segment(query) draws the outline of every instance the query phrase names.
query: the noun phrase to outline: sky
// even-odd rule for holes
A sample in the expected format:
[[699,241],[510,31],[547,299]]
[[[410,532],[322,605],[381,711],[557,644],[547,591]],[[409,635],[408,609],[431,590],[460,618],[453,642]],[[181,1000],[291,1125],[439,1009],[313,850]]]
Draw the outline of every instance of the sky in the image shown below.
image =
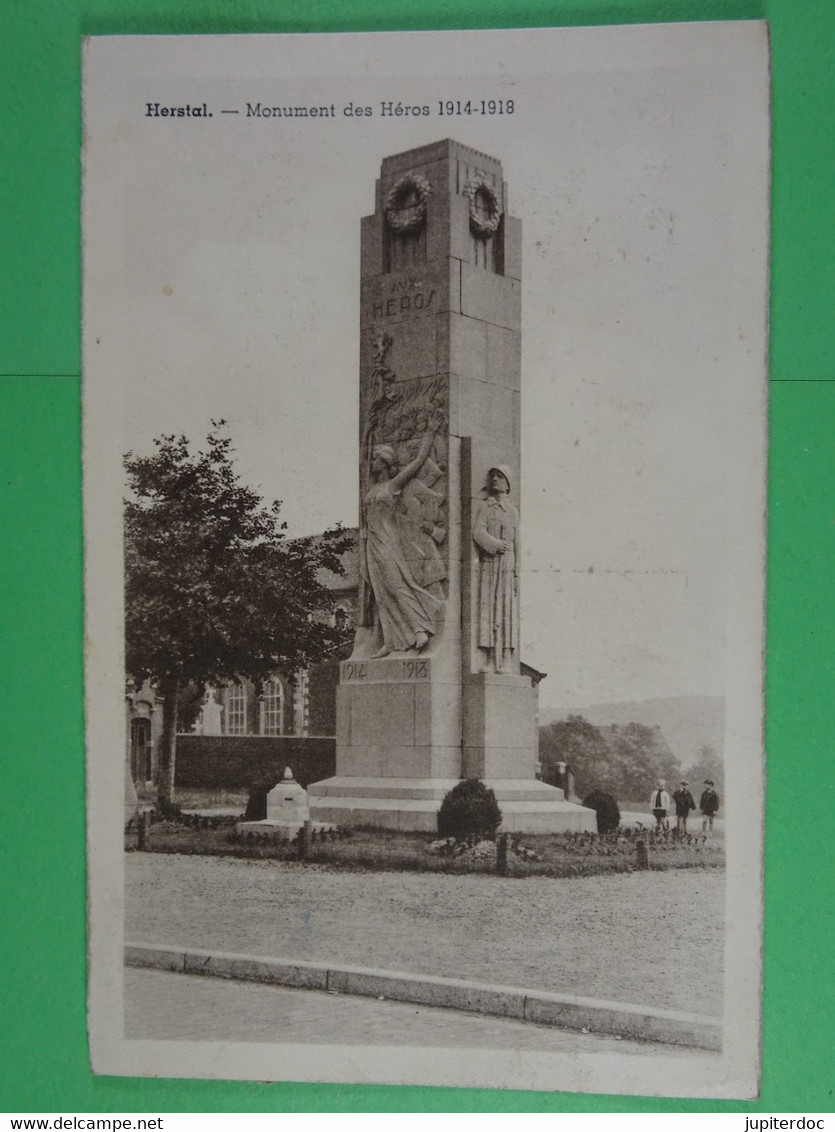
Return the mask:
[[[280,500],[292,535],[357,522],[359,225],[372,208],[381,159],[448,136],[502,160],[512,213],[523,225],[522,561],[522,657],[550,675],[540,688],[542,702],[559,710],[597,702],[691,694],[724,695],[751,650],[751,602],[761,590],[765,414],[765,255],[767,228],[767,123],[761,73],[732,34],[718,44],[694,24],[691,31],[527,32],[404,38],[345,36],[333,58],[307,37],[158,42],[149,55],[93,45],[85,99],[85,414],[102,466],[118,485],[121,452],[151,452],[153,437],[172,432],[204,438],[214,418],[227,420],[241,479]],[[335,106],[335,117],[303,120],[246,116],[247,103]],[[512,115],[439,115],[439,103],[513,99]],[[167,105],[210,105],[212,119],[146,118],[148,99]],[[388,104],[430,107],[428,116],[382,115]],[[371,116],[345,116],[347,105],[372,107]]]

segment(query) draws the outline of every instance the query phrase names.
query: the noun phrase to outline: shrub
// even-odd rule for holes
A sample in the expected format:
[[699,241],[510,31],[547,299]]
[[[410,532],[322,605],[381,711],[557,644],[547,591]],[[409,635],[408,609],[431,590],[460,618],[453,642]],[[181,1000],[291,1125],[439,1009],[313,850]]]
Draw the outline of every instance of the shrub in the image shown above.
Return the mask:
[[492,789],[487,788],[481,780],[475,778],[463,779],[444,797],[438,815],[438,837],[454,837],[458,840],[494,839],[502,820],[502,815]]
[[617,829],[620,823],[620,813],[618,805],[614,797],[604,791],[595,791],[586,797],[583,806],[595,810],[596,814],[598,833],[603,834]]
[[267,795],[272,790],[279,780],[275,773],[262,776],[250,783],[248,800],[244,817],[244,821],[258,821],[265,820],[267,816]]
[[260,821],[266,819],[267,813],[267,799],[268,787],[260,784],[254,784],[250,786],[247,804],[243,820],[248,821]]

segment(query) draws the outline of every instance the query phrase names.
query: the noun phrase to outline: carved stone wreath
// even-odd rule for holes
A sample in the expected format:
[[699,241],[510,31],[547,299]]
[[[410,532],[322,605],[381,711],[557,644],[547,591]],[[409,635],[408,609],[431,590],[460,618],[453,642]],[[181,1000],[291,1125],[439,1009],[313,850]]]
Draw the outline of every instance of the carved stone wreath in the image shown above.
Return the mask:
[[384,212],[389,229],[398,236],[413,235],[420,231],[426,221],[427,203],[432,193],[432,189],[428,180],[423,175],[410,173],[405,175],[398,180],[388,194],[385,201]]
[[470,225],[472,232],[477,236],[484,238],[494,235],[498,228],[502,216],[502,212],[497,194],[492,185],[482,176],[477,176],[467,182],[462,193],[468,201]]

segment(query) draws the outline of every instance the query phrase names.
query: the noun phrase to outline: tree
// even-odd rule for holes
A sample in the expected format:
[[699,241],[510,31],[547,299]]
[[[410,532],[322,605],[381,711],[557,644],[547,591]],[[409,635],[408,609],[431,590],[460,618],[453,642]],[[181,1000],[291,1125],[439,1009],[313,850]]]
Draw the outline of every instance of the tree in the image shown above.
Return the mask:
[[617,792],[617,770],[611,749],[600,730],[580,715],[573,714],[540,729],[540,744],[539,755],[546,781],[553,781],[556,763],[563,762],[572,766],[581,792],[597,788]]
[[553,779],[554,764],[559,761],[569,763],[575,771],[578,791],[582,795],[595,791],[610,793],[617,799],[629,800],[643,797],[659,777],[671,780],[679,773],[679,764],[659,728],[633,722],[623,725],[595,726],[580,715],[571,715],[540,729],[540,758],[546,780]]
[[191,732],[200,717],[205,698],[205,687],[190,680],[185,686],[181,686],[178,695],[178,707],[176,729],[178,733]]
[[635,722],[621,726],[614,726],[605,730],[606,737],[612,748],[618,769],[618,788],[615,794],[622,800],[642,799],[659,778],[671,783],[680,773],[680,765],[659,728]]
[[189,698],[210,683],[248,678],[259,684],[276,672],[289,675],[318,661],[344,640],[345,633],[313,615],[328,606],[329,596],[316,577],[321,570],[342,574],[340,555],[352,544],[350,535],[338,527],[315,537],[290,540],[280,516],[280,503],[266,504],[255,491],[241,484],[233,468],[231,440],[220,433],[224,422],[214,422],[204,447],[194,452],[185,436],[165,435],[155,440],[155,453],[141,458],[129,452],[125,458],[129,496],[125,503],[125,600],[126,668],[136,680],[152,679],[162,700],[163,721],[160,745],[159,802],[163,811],[172,805],[176,733],[180,695],[187,688]]
[[722,760],[717,754],[712,744],[704,743],[700,746],[696,762],[689,767],[686,773],[686,777],[692,788],[695,784],[699,791],[706,780],[712,780],[716,785],[717,790],[721,793],[724,788],[724,769]]

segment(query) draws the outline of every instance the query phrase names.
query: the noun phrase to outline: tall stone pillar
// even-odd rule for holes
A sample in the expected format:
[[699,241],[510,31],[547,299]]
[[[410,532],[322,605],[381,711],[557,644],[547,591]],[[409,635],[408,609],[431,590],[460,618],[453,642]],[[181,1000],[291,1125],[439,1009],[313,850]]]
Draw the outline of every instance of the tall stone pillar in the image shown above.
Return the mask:
[[359,471],[360,490],[360,584],[358,625],[352,657],[341,664],[337,704],[336,777],[310,786],[311,815],[315,820],[432,830],[443,795],[462,777],[480,777],[495,789],[508,830],[573,829],[593,826],[593,814],[563,800],[562,791],[536,781],[536,688],[520,670],[518,592],[521,334],[521,224],[507,212],[507,191],[499,160],[447,140],[384,159],[377,184],[375,213],[362,221],[361,256]]

